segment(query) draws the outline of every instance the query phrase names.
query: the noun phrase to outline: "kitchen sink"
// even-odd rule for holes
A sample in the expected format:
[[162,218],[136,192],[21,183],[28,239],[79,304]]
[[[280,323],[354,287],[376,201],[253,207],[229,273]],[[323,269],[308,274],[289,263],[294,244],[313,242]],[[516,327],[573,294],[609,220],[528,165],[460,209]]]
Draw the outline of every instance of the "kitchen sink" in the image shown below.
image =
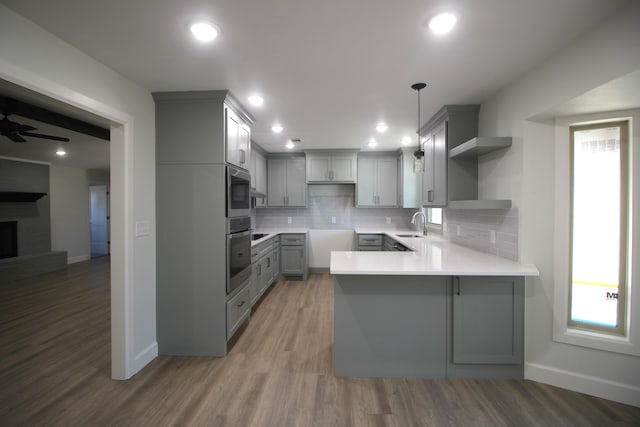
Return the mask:
[[252,234],[252,240],[256,240],[260,239],[269,235],[268,233],[254,233],[256,234]]
[[423,237],[422,235],[412,234],[398,234],[395,236],[403,238],[419,238]]

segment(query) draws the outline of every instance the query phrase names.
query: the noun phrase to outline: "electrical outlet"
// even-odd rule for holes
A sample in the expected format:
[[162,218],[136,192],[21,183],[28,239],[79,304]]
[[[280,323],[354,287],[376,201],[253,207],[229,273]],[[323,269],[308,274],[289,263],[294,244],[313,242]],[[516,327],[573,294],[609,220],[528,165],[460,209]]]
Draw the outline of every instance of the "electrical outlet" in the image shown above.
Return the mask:
[[386,217],[386,224],[391,224],[391,217]]
[[331,222],[332,224],[336,224],[336,217],[334,216],[331,217]]
[[287,222],[288,224],[292,224],[292,217],[288,216],[290,217],[287,217]]
[[492,243],[496,243],[496,231],[494,230],[490,230],[490,242]]
[[456,228],[456,235],[459,236],[460,236],[460,225],[457,225]]

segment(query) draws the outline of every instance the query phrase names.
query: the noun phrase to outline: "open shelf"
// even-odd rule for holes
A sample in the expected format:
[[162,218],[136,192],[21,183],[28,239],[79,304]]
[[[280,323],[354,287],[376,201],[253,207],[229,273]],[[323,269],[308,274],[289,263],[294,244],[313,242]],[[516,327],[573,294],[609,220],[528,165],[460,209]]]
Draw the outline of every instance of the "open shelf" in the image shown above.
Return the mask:
[[469,210],[473,209],[477,210],[488,209],[511,209],[511,200],[456,200],[454,201],[449,201],[447,207],[449,209],[465,209]]
[[497,150],[509,147],[512,143],[512,137],[476,137],[449,150],[449,158],[460,157],[476,157]]

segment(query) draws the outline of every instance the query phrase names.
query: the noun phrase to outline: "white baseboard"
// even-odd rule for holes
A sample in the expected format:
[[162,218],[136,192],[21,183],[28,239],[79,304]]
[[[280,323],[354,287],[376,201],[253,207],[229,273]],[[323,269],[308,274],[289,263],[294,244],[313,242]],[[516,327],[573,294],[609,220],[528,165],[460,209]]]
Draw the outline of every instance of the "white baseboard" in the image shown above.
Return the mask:
[[526,363],[524,375],[526,379],[543,383],[578,392],[634,406],[640,407],[640,387],[628,384],[616,382],[596,377],[537,364]]
[[84,261],[90,260],[91,258],[90,254],[84,254],[86,255],[81,255],[67,258],[67,264],[72,264]]
[[155,341],[142,351],[135,356],[131,369],[129,377],[130,378],[142,369],[154,359],[158,356],[158,346],[157,341]]

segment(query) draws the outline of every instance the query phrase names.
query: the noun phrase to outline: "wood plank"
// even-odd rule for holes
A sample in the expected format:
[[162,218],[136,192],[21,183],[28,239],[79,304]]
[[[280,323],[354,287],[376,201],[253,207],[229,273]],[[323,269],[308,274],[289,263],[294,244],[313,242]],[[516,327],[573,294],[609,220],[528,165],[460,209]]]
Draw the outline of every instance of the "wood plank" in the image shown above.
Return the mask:
[[110,373],[109,259],[104,258],[71,265],[65,270],[0,286],[0,425],[187,425],[298,426],[517,425],[639,425],[640,409],[530,381],[500,380],[427,380],[336,378],[333,374],[333,278],[327,274],[310,276],[308,281],[281,281],[267,292],[252,314],[251,320],[226,358],[188,357],[159,357],[129,381],[111,381]]

